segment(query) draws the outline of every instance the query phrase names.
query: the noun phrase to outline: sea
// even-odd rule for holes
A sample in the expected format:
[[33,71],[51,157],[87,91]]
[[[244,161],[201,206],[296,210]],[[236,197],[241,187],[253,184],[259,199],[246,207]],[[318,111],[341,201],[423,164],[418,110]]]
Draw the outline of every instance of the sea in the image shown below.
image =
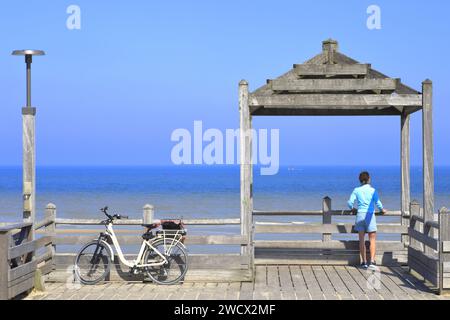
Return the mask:
[[[160,166],[70,167],[56,166],[54,167],[36,167],[36,198],[38,219],[43,217],[45,206],[49,203],[56,204],[58,218],[103,218],[100,208],[106,206],[113,212],[127,215],[131,218],[141,218],[143,205],[148,204],[155,206],[155,218],[161,219],[222,218],[238,218],[240,214],[239,166]],[[280,167],[278,174],[271,176],[262,176],[258,167],[254,167],[254,182],[253,189],[255,210],[273,211],[318,210],[322,209],[322,199],[327,196],[332,199],[332,209],[347,209],[347,201],[353,189],[359,185],[358,176],[360,171],[368,169],[372,178],[372,184],[378,191],[385,208],[392,210],[400,210],[400,168],[396,166],[377,166],[366,168],[354,166],[343,167],[294,165]],[[12,222],[21,220],[22,167],[0,167],[0,222]],[[445,206],[450,208],[450,167],[435,167],[435,210]],[[422,202],[422,173],[420,167],[411,167],[411,198]],[[208,227],[193,228],[193,234],[232,234],[239,233],[238,226],[230,227]],[[274,222],[320,222],[320,217],[265,217],[258,220]],[[350,218],[337,218],[337,223]]]

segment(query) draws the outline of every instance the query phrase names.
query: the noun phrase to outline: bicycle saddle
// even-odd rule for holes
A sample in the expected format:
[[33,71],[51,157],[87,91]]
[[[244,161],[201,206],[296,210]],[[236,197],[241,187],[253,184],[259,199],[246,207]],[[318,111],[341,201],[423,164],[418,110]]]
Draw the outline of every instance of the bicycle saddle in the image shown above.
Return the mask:
[[154,236],[151,231],[147,231],[149,232],[144,233],[142,236],[143,239],[148,241],[149,240],[153,238]]

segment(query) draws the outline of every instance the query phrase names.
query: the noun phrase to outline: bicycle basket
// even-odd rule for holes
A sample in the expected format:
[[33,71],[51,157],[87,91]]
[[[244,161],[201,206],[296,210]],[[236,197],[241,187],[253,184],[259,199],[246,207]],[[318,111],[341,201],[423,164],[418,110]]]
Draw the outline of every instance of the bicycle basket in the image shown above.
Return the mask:
[[162,237],[165,239],[180,240],[178,241],[184,242],[187,233],[182,222],[168,221],[163,221],[161,224],[161,229],[155,232],[158,237]]
[[165,221],[161,223],[161,226],[163,230],[183,230],[184,228],[181,222],[177,223],[173,221]]

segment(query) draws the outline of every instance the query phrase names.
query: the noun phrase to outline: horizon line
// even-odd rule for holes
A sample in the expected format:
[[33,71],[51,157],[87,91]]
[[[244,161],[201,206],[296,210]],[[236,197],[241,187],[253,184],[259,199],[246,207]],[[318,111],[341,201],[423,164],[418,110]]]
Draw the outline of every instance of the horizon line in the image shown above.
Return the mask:
[[[42,165],[36,165],[36,168],[55,167],[89,167],[93,168],[110,167],[180,167],[186,168],[191,167],[206,167],[239,167],[239,164],[216,164],[212,165],[202,164],[185,164],[183,165],[169,164],[101,164],[46,164]],[[356,164],[335,164],[337,165],[329,164],[287,164],[285,165],[280,165],[279,168],[300,167],[370,167],[400,167],[400,164],[368,164],[364,165]],[[22,168],[22,165],[12,164],[0,164],[0,168]],[[450,164],[435,164],[434,167],[450,167]],[[422,164],[411,164],[411,168],[422,167]],[[257,168],[261,167],[265,167],[264,165],[254,164],[253,167]]]

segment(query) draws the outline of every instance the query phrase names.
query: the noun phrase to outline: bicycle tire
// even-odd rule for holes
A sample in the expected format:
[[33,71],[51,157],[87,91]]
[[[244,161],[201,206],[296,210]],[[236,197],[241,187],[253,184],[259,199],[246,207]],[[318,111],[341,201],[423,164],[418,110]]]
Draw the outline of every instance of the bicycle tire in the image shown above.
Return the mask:
[[[164,285],[172,285],[177,283],[181,281],[185,276],[188,270],[188,255],[186,250],[182,244],[178,243],[172,247],[177,248],[177,251],[172,250],[171,254],[168,256],[165,255],[165,252],[159,251],[164,254],[169,261],[167,264],[161,266],[155,267],[146,267],[145,269],[147,274],[152,281],[159,284]],[[152,250],[147,250],[143,259],[145,265],[149,259],[152,259],[160,257]],[[165,239],[167,240],[158,240],[151,244],[156,248],[159,246],[164,245],[164,241],[168,245],[172,244],[172,240]],[[176,271],[178,265],[179,272],[174,279],[168,279],[168,276],[171,272],[172,262],[175,268],[174,270]],[[178,262],[182,262],[181,264]]]
[[[74,271],[76,279],[80,281],[82,284],[89,285],[93,285],[98,283],[106,278],[110,271],[111,259],[111,254],[110,249],[101,240],[100,242],[96,240],[91,242],[90,242],[83,246],[75,258]],[[95,270],[99,267],[103,268],[97,276],[89,276],[90,273]],[[89,270],[85,276],[85,274],[87,269]],[[89,252],[93,250],[93,253]]]

